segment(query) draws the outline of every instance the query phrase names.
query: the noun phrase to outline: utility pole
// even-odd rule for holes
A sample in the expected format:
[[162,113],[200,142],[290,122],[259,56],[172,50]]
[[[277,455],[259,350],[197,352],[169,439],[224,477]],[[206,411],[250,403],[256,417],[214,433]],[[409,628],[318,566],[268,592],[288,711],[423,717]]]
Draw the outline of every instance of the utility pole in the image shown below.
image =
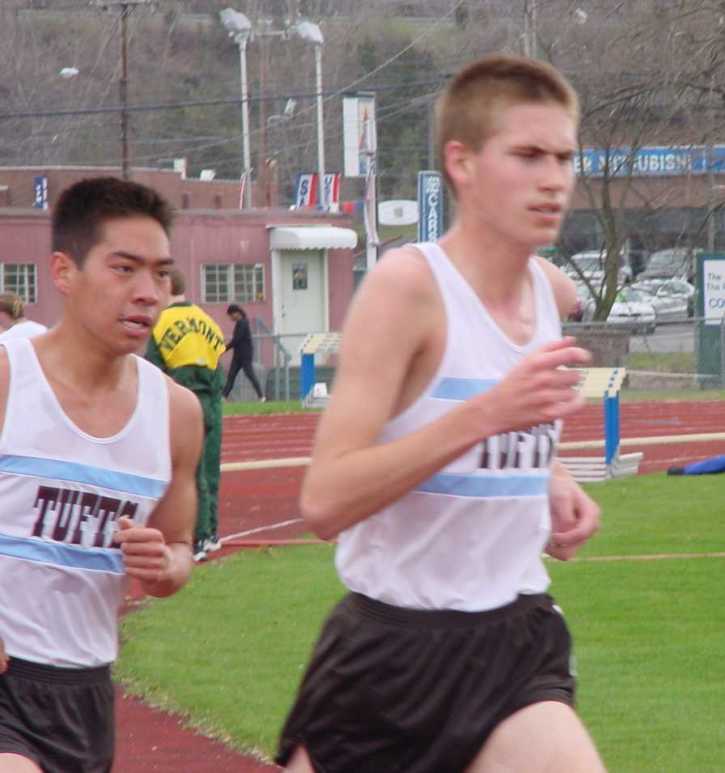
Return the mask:
[[528,57],[537,58],[538,54],[537,4],[537,0],[524,0],[524,22],[523,45],[523,54]]
[[259,37],[259,71],[260,93],[262,97],[259,102],[259,129],[258,162],[259,194],[258,206],[264,208],[269,206],[269,195],[270,191],[269,170],[267,166],[267,156],[268,152],[266,91],[268,58],[268,52],[267,43],[264,34],[257,33]]
[[127,181],[130,177],[128,144],[128,113],[127,109],[128,101],[128,36],[127,32],[129,7],[127,3],[122,3],[121,8],[121,75],[119,83],[119,95],[122,108],[120,125],[121,139],[121,162],[122,178]]
[[126,180],[130,178],[130,167],[128,133],[129,124],[128,107],[128,18],[132,10],[140,6],[150,6],[153,0],[92,0],[92,5],[108,10],[119,9],[120,15],[120,58],[121,72],[119,81],[120,113],[121,167],[122,178]]
[[716,237],[716,211],[719,219],[719,210],[716,206],[716,196],[714,172],[715,161],[713,144],[716,123],[715,118],[715,107],[713,101],[715,74],[714,69],[711,74],[708,93],[709,125],[706,149],[706,157],[708,184],[707,200],[708,204],[707,221],[707,247],[710,254],[714,253]]

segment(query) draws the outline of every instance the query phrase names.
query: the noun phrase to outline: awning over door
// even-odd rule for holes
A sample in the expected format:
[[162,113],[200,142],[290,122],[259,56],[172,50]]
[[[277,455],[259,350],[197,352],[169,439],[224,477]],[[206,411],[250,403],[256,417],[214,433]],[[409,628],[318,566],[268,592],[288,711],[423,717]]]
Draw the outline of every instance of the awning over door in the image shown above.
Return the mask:
[[354,249],[357,244],[357,234],[353,229],[331,226],[282,226],[270,228],[270,249],[275,250],[310,250],[333,249]]

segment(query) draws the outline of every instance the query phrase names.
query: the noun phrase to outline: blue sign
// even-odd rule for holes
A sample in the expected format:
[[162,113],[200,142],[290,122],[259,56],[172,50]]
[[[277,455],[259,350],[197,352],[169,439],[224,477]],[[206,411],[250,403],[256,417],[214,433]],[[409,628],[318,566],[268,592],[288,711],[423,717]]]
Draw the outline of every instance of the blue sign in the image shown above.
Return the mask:
[[440,238],[443,232],[443,183],[441,174],[436,171],[419,171],[418,176],[418,209],[419,213],[418,226],[418,242],[434,241]]
[[48,184],[47,177],[43,176],[36,176],[33,178],[34,192],[33,208],[48,209]]
[[575,171],[579,176],[598,177],[617,177],[631,176],[640,177],[662,177],[692,175],[703,175],[711,171],[718,174],[725,173],[725,145],[704,146],[700,145],[690,146],[660,146],[644,147],[634,150],[626,147],[604,149],[586,148],[575,155]]

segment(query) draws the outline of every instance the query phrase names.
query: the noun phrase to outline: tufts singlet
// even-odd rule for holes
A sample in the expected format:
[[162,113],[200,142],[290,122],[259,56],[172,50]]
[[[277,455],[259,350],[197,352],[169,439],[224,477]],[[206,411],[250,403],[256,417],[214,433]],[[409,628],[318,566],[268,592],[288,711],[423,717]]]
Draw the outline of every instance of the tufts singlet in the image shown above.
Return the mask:
[[117,655],[117,620],[126,578],[121,552],[111,541],[119,517],[126,515],[143,525],[166,489],[171,477],[168,394],[164,376],[156,367],[136,356],[138,391],[135,411],[125,427],[113,437],[97,438],[84,433],[65,414],[44,375],[30,340],[23,339],[5,342],[10,368],[9,391],[4,424],[0,437],[0,632],[9,655],[35,662],[66,667],[92,667],[112,662]]
[[[520,594],[544,592],[550,583],[540,555],[551,533],[548,494],[550,470],[559,431],[558,422],[491,437],[473,447],[397,501],[340,534],[335,562],[341,578],[350,590],[393,605],[411,608],[480,611],[507,605]],[[489,390],[526,355],[562,335],[554,294],[543,270],[532,258],[529,263],[536,313],[535,334],[525,346],[516,345],[499,328],[469,284],[435,242],[416,245],[427,260],[442,297],[447,323],[446,347],[436,375],[414,403],[384,426],[377,441],[383,444],[408,435],[447,413],[466,399]]]

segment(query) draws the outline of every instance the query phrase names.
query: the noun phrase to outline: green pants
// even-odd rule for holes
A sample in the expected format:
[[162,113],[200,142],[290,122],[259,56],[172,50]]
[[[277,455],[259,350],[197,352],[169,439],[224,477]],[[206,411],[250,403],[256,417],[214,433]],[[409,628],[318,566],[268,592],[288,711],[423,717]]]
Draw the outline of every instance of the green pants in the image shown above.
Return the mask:
[[203,409],[204,429],[204,441],[202,454],[197,471],[197,488],[198,502],[196,528],[194,538],[196,542],[201,542],[217,534],[218,526],[218,495],[220,475],[220,465],[222,430],[222,403],[221,396],[217,394],[213,396],[208,393],[196,393]]

